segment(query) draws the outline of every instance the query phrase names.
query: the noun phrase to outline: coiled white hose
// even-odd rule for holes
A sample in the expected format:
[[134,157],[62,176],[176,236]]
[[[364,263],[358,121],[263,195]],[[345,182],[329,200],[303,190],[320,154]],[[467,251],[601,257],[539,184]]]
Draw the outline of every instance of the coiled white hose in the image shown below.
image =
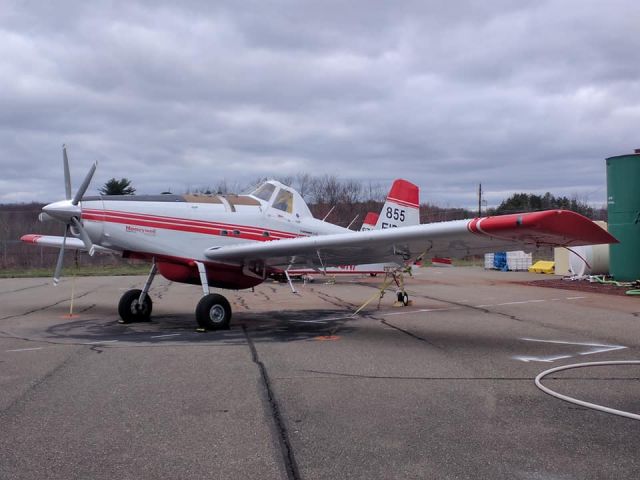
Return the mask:
[[544,392],[559,399],[588,408],[636,420],[640,420],[640,415],[611,408],[587,402],[558,393],[541,384],[541,380],[546,376],[552,373],[577,368],[597,366],[624,365],[640,365],[640,360],[634,360],[632,361],[609,361],[582,363],[567,365],[553,368],[542,372],[536,376],[535,381],[536,386]]

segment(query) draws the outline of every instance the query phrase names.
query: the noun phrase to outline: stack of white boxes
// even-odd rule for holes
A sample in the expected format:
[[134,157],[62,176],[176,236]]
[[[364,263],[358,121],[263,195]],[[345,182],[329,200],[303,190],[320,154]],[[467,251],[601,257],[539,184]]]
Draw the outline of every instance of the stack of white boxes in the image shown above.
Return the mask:
[[494,253],[486,253],[484,257],[484,269],[494,269]]
[[507,252],[507,262],[508,270],[513,271],[527,271],[532,264],[532,253],[526,253],[523,251],[514,251],[512,252]]
[[[509,271],[527,271],[532,264],[532,254],[521,251],[513,251],[511,252],[506,252],[507,256],[507,267]],[[484,259],[484,269],[494,269],[494,253],[486,253]]]

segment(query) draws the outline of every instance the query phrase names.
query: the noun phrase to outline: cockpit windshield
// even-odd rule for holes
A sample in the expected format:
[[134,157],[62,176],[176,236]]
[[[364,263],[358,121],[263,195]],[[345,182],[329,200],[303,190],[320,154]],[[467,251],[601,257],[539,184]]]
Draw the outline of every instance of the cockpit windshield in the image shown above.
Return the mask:
[[275,189],[274,185],[270,183],[264,183],[250,194],[260,199],[265,201],[269,201]]
[[272,206],[276,209],[287,212],[288,213],[292,213],[293,209],[293,194],[289,191],[285,190],[281,188],[278,193]]
[[293,189],[275,180],[267,180],[252,191],[249,195],[265,203],[264,207],[280,211],[288,214],[295,218],[300,218],[313,217],[302,197]]

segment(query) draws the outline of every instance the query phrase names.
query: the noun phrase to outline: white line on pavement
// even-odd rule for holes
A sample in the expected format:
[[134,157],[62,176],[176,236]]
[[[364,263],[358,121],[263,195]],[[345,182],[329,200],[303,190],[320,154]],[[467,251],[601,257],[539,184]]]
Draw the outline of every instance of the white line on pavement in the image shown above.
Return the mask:
[[382,316],[408,315],[411,314],[427,312],[445,311],[456,310],[462,307],[449,307],[445,308],[422,309],[407,311],[383,313]]
[[520,304],[535,303],[545,302],[548,301],[544,299],[541,299],[537,300],[533,300],[517,301],[500,303],[495,305],[495,306],[514,305]]
[[[537,303],[541,303],[549,301],[560,301],[564,299],[561,298],[554,298],[550,299],[541,299],[518,301],[507,302],[495,304],[489,304],[475,305],[474,308],[483,308],[499,306],[515,305],[522,304]],[[564,300],[570,300],[583,299],[588,297],[582,296],[576,296],[574,297],[566,297]]]
[[20,349],[6,350],[6,352],[16,352],[31,351],[43,349],[45,347],[34,347],[32,348],[26,348]]

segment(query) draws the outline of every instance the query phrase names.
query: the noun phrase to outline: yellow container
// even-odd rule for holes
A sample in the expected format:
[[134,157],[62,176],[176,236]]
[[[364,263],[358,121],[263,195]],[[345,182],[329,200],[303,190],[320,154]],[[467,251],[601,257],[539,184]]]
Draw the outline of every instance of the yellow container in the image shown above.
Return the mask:
[[554,269],[555,263],[552,261],[538,261],[530,267],[528,269],[529,272],[537,273],[552,274],[554,273]]

